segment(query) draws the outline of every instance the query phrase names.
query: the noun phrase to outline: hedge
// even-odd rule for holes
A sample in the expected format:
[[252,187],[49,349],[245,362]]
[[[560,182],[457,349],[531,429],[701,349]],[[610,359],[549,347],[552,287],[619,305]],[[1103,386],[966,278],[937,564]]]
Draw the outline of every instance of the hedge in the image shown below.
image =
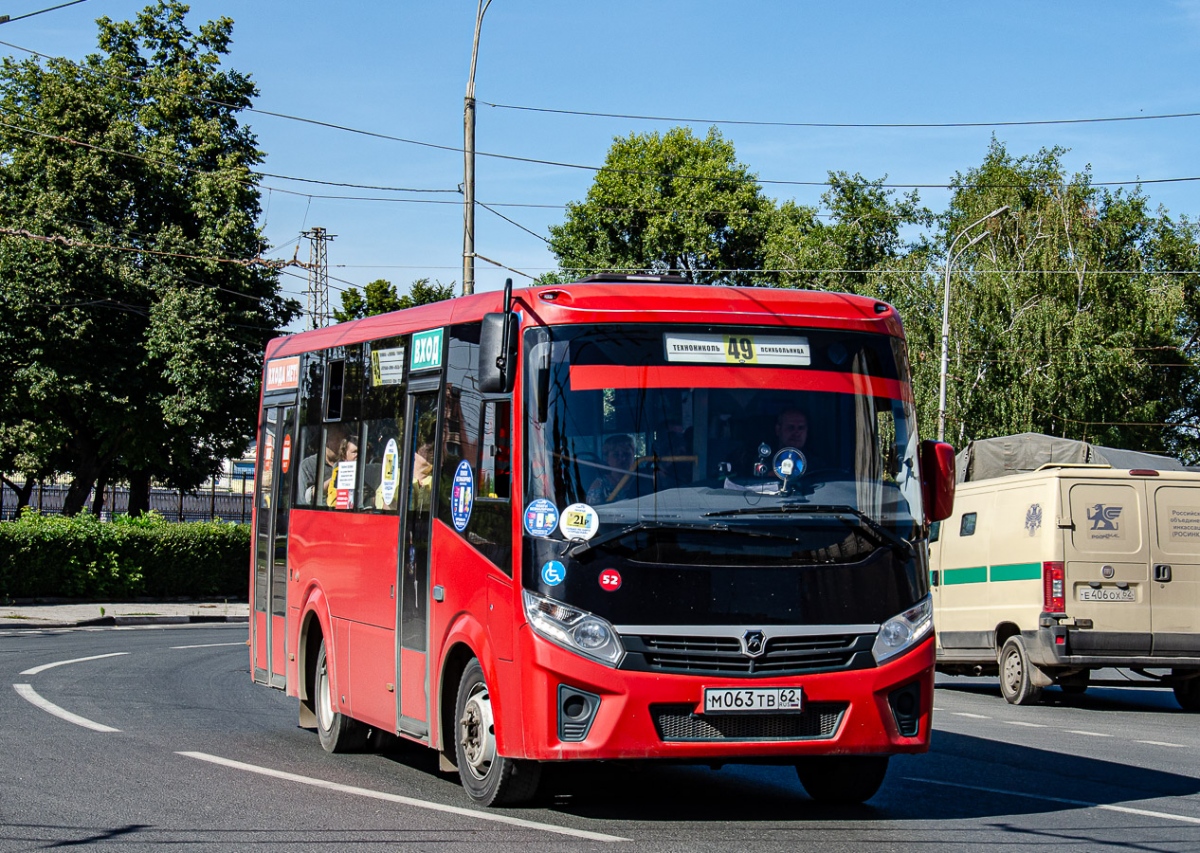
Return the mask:
[[168,522],[153,512],[136,519],[121,515],[106,523],[87,513],[72,517],[39,514],[27,509],[17,520],[0,523],[0,600],[39,598],[107,599],[200,597],[247,598],[251,534],[249,525],[219,522]]

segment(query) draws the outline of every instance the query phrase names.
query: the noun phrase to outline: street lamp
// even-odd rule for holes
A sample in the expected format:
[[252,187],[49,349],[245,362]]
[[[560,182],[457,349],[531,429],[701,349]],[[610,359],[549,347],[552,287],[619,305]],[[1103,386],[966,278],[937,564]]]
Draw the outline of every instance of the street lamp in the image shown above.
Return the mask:
[[940,369],[938,441],[944,441],[945,435],[948,358],[950,287],[951,268],[955,260],[969,248],[987,236],[988,231],[983,231],[974,237],[955,254],[954,248],[958,241],[978,225],[1009,210],[1008,204],[994,210],[967,226],[955,236],[948,249],[945,273],[941,341],[941,360]]
[[466,295],[474,293],[475,225],[475,121],[476,115],[475,76],[481,25],[491,0],[479,0],[475,25],[470,71],[464,103],[464,240],[462,294]]

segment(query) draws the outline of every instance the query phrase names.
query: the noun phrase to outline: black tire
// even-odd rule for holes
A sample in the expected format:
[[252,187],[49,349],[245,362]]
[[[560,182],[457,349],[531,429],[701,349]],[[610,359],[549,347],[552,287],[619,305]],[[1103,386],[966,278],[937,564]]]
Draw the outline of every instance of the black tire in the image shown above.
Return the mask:
[[1010,637],[1004,644],[999,655],[1000,679],[1000,686],[1003,697],[1011,704],[1018,705],[1034,704],[1041,700],[1042,688],[1034,685],[1032,679],[1033,666],[1029,660],[1022,638],[1018,635]]
[[325,643],[322,642],[318,652],[314,681],[314,699],[317,721],[317,729],[320,742],[323,748],[329,753],[340,753],[362,751],[366,745],[370,729],[361,723],[335,711],[327,660]]
[[536,795],[542,767],[537,762],[507,758],[497,752],[494,722],[489,689],[478,660],[473,658],[464,669],[458,688],[455,709],[454,739],[456,763],[463,788],[473,802],[485,807],[526,803]]
[[1196,677],[1173,684],[1173,692],[1178,703],[1183,710],[1191,712],[1200,712],[1200,677]]
[[832,804],[861,804],[876,794],[884,781],[889,761],[888,756],[824,756],[806,759],[796,764],[796,771],[800,781],[808,795],[817,802]]

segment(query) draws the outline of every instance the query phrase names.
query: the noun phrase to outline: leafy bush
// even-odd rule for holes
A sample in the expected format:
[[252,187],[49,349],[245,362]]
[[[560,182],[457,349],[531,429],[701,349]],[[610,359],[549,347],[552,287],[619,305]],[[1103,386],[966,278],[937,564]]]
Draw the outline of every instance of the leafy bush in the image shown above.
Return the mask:
[[168,522],[153,512],[136,519],[119,516],[110,524],[85,513],[75,517],[42,515],[28,508],[18,520],[0,523],[0,600],[22,598],[129,598],[220,597],[247,598],[251,537],[249,525],[215,522]]

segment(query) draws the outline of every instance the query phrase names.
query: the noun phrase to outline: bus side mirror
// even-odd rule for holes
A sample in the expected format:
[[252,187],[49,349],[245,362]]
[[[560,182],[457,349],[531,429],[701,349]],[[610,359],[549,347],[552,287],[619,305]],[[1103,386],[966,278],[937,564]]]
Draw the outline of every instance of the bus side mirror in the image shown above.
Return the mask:
[[517,318],[499,312],[485,314],[481,325],[479,357],[479,390],[484,393],[506,393],[512,390],[516,367]]
[[949,443],[927,440],[921,443],[920,458],[922,493],[926,521],[930,523],[945,519],[952,515],[956,480],[954,448]]

